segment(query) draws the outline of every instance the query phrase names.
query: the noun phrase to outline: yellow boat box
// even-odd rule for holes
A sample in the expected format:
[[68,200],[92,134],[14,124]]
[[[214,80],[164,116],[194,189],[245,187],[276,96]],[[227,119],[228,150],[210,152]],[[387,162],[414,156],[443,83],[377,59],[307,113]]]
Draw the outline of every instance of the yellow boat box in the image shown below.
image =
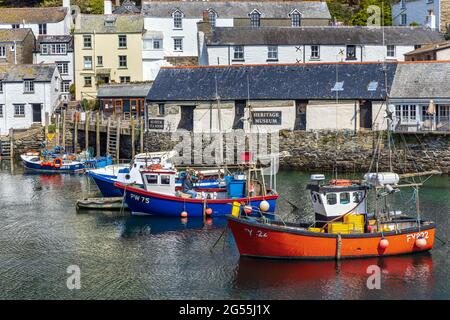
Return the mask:
[[365,223],[365,219],[364,215],[360,214],[349,214],[344,216],[344,223],[353,223],[356,225],[364,225]]
[[328,233],[335,234],[349,234],[353,231],[354,227],[354,224],[352,223],[347,223],[337,222],[335,223],[330,223],[328,226]]
[[323,233],[324,231],[324,229],[320,228],[310,227],[309,226],[308,231],[312,232],[316,232]]

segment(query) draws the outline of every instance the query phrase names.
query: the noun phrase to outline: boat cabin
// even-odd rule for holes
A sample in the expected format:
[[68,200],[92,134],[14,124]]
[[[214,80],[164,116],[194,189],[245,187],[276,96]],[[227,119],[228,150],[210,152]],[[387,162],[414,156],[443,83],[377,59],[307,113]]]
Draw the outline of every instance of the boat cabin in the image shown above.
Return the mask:
[[176,180],[177,172],[172,170],[161,169],[157,169],[153,170],[149,169],[147,170],[143,170],[141,171],[143,183],[146,190],[149,191],[162,194],[175,195]]
[[307,185],[307,188],[310,192],[310,197],[317,221],[328,221],[348,213],[361,214],[367,213],[367,205],[366,198],[368,187],[349,180],[331,180],[329,184],[320,184],[325,179],[324,175],[312,175],[311,180],[316,182]]

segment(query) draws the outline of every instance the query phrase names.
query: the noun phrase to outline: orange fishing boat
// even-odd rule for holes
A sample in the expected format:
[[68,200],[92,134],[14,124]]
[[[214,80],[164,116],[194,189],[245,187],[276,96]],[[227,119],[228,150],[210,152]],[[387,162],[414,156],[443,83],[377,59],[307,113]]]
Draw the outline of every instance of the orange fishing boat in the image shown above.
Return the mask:
[[[260,217],[249,217],[236,203],[232,215],[227,216],[229,226],[236,242],[239,252],[243,256],[267,258],[308,259],[331,259],[373,257],[397,255],[426,251],[432,249],[434,242],[436,225],[433,221],[423,220],[420,215],[418,191],[419,183],[398,184],[401,178],[439,173],[432,171],[421,173],[400,175],[393,173],[367,173],[362,181],[348,180],[333,180],[326,184],[324,175],[312,175],[310,179],[314,182],[307,185],[315,215],[315,220],[308,223],[290,223],[277,219],[267,219],[266,213]],[[414,187],[416,203],[416,217],[390,209],[387,198],[398,191],[402,187]],[[376,192],[375,212],[369,212],[367,204],[368,192]]]

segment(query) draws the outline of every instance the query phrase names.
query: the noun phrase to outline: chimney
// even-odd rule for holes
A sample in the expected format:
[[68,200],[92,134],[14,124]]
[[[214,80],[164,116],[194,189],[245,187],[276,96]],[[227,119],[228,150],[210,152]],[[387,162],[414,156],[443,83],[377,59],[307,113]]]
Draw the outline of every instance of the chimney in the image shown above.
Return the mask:
[[204,12],[203,10],[203,18],[201,21],[197,22],[197,28],[198,32],[209,33],[213,32],[212,31],[212,26],[209,21],[209,13],[206,9]]
[[112,13],[112,1],[110,0],[105,0],[104,3],[104,14],[107,15],[113,14]]
[[121,5],[120,0],[116,0],[115,2],[115,6],[118,7],[122,6]]
[[433,30],[437,29],[436,28],[436,17],[432,11],[430,11],[426,18],[426,26]]
[[71,5],[70,4],[70,0],[63,0],[63,2],[62,6],[65,8],[66,8],[70,9]]
[[204,10],[202,14],[204,15],[202,16],[203,20],[201,21],[205,22],[209,22],[209,12],[206,10]]

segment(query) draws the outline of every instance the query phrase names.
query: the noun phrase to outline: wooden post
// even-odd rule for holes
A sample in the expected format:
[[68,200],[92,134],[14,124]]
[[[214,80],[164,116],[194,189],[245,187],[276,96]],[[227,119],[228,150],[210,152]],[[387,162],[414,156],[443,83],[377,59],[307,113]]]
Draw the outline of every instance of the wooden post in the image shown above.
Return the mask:
[[109,155],[110,155],[109,150],[110,136],[110,132],[111,120],[108,116],[107,125],[107,145],[106,154]]
[[130,119],[131,133],[131,141],[132,155],[132,159],[134,159],[135,155],[135,129],[134,116],[132,115]]
[[14,135],[14,131],[12,128],[9,130],[10,140],[10,155],[11,163],[13,162],[14,158],[14,140],[13,133]]
[[142,117],[140,117],[140,127],[139,125],[140,133],[140,152],[143,153],[144,153],[144,122]]
[[75,155],[77,153],[78,135],[78,113],[75,113],[74,126],[74,151]]
[[66,143],[66,114],[66,110],[63,110],[62,113],[62,146],[65,151]]
[[56,114],[55,119],[55,133],[57,140],[57,145],[60,145],[60,131],[59,124],[60,126],[59,119],[60,118],[58,114]]
[[99,157],[100,157],[100,125],[99,112],[97,112],[96,115],[96,156]]
[[45,129],[44,133],[45,135],[44,140],[45,138],[45,143],[46,147],[48,146],[48,142],[49,126],[49,113],[47,112],[45,112]]
[[120,151],[120,144],[121,126],[121,119],[120,117],[118,118],[117,127],[116,150],[116,158],[118,163],[119,163]]
[[87,153],[89,146],[89,113],[90,112],[86,111],[85,126],[85,149]]

